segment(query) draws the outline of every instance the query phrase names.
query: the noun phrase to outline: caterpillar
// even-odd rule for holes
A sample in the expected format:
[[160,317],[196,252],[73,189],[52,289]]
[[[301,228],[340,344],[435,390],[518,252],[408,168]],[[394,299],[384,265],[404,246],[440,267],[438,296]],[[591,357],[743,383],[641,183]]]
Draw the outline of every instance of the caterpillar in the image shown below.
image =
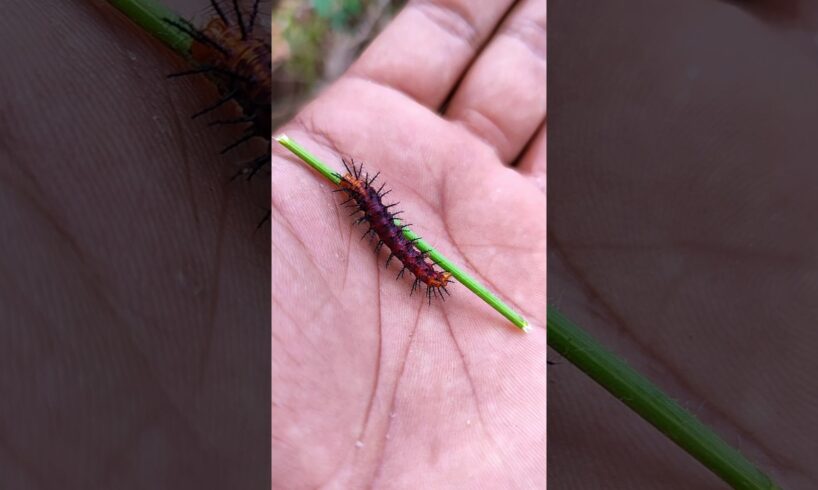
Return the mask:
[[385,182],[377,189],[373,186],[380,173],[380,171],[371,177],[363,171],[363,163],[356,167],[354,160],[341,159],[347,174],[334,174],[340,179],[339,186],[334,192],[343,192],[348,198],[340,204],[354,209],[350,216],[363,213],[353,224],[368,222],[369,228],[360,238],[378,236],[378,241],[375,247],[376,255],[384,245],[391,251],[386,261],[387,269],[392,258],[396,258],[402,265],[396,279],[400,279],[407,269],[415,276],[410,296],[419,288],[420,282],[426,285],[426,295],[431,305],[432,296],[445,300],[443,292],[450,295],[446,285],[453,281],[450,272],[435,270],[434,265],[426,260],[428,253],[420,251],[414,243],[421,238],[409,239],[403,235],[403,230],[411,225],[405,224],[395,225],[395,217],[403,212],[390,210],[400,203],[385,205],[382,200],[392,189],[384,191]]
[[[224,154],[255,137],[271,140],[271,89],[272,53],[268,35],[264,38],[253,37],[259,10],[260,0],[254,1],[249,17],[246,21],[237,0],[232,0],[233,14],[229,16],[217,0],[210,0],[210,4],[216,16],[200,29],[187,20],[164,19],[169,24],[193,38],[189,54],[195,68],[169,75],[169,78],[203,74],[215,83],[220,95],[216,102],[190,116],[194,119],[217,109],[232,100],[238,104],[243,113],[239,118],[212,121],[209,125],[249,124],[240,138],[222,149],[220,153]],[[270,161],[270,144],[266,153],[245,163],[233,179],[244,173],[248,174],[248,181]]]

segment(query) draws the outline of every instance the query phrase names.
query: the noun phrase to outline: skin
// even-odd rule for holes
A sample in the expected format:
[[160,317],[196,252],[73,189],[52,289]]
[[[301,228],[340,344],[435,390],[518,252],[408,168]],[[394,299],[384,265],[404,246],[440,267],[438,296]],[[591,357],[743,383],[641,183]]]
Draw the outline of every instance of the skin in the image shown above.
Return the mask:
[[[446,488],[531,488],[545,485],[545,97],[544,16],[537,2],[521,2],[501,24],[508,2],[422,2],[411,4],[343,78],[329,87],[283,130],[337,168],[340,153],[363,159],[387,177],[416,231],[519,309],[532,322],[533,332],[525,336],[463,288],[455,286],[447,304],[425,305],[419,296],[408,297],[410,281],[394,282],[395,263],[386,271],[358,234],[320,177],[277,147],[272,161],[272,194],[263,180],[229,183],[236,162],[256,156],[263,147],[248,147],[231,156],[217,155],[241,130],[215,129],[188,118],[215,98],[214,89],[197,77],[168,81],[163,76],[185,68],[179,60],[101,2],[16,2],[0,20],[13,42],[3,42],[2,110],[0,140],[3,228],[0,367],[0,486],[4,488],[248,488],[270,484],[266,469],[272,436],[273,488]],[[204,11],[201,0],[166,2],[187,17]],[[271,201],[271,225],[253,232]],[[258,341],[272,331],[272,346]]]
[[[50,1],[39,3],[17,2],[0,21],[10,40],[3,43],[2,109],[0,139],[3,228],[0,364],[0,488],[254,488],[269,484],[269,347],[263,341],[270,323],[269,228],[253,233],[270,199],[265,180],[228,182],[236,163],[264,151],[263,143],[227,156],[217,155],[241,130],[208,128],[205,120],[190,121],[189,116],[214,100],[216,91],[200,79],[166,80],[165,75],[185,69],[183,63],[103,3]],[[189,15],[200,9],[180,4],[171,6]]]
[[[549,267],[550,301],[626,359],[770,474],[782,488],[809,489],[818,487],[818,429],[813,422],[816,403],[816,314],[818,233],[814,224],[818,110],[818,68],[814,40],[818,10],[808,2],[622,2],[551,2],[550,112]],[[555,354],[549,373],[549,482],[554,488],[681,489],[722,489],[726,485]]]
[[545,212],[545,14],[543,1],[518,2],[503,18],[511,2],[411,2],[346,73],[281,130],[339,171],[341,155],[360,159],[393,189],[385,201],[397,200],[415,231],[518,308],[534,325],[531,334],[523,334],[461,286],[454,286],[447,302],[428,305],[422,295],[409,296],[411,277],[396,281],[397,261],[384,270],[385,251],[375,258],[372,245],[358,240],[367,227],[354,228],[331,185],[285,150],[274,147],[272,173],[273,299],[272,390],[274,487],[289,488],[540,488],[545,486]]

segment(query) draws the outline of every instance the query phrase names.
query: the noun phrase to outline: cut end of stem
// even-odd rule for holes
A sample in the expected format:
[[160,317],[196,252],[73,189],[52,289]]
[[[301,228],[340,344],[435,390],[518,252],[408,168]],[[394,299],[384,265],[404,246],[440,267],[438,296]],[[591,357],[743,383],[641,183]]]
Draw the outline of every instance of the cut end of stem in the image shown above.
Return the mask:
[[524,322],[520,328],[524,333],[528,333],[531,331],[531,327],[529,323],[526,321],[524,321]]
[[281,143],[286,141],[286,142],[290,141],[290,139],[286,134],[282,133],[274,137],[274,138],[277,142]]

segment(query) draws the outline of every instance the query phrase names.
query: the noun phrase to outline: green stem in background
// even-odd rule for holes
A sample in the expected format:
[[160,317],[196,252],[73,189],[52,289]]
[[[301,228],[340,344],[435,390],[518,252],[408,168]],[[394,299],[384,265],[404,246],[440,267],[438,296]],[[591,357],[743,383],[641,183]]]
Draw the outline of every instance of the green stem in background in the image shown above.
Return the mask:
[[[416,247],[423,252],[428,252],[428,256],[438,264],[443,269],[451,273],[453,277],[504,316],[516,326],[525,332],[531,330],[528,322],[519,314],[486,288],[470,275],[456,266],[444,256],[434,249],[422,239],[415,242]],[[339,185],[340,179],[336,173],[304,148],[288,137],[282,134],[275,138],[279,143],[293,153],[335,185]],[[403,234],[407,239],[414,240],[420,237],[407,228],[403,228]],[[396,225],[400,226],[401,222],[397,217],[394,221]]]
[[752,490],[772,490],[778,488],[770,479],[745,458],[742,454],[722,440],[719,436],[619,358],[607,350],[588,334],[574,324],[550,305],[547,312],[547,336],[549,345],[617,398],[658,429],[683,449],[734,488]]
[[191,36],[168,24],[164,19],[172,20],[178,22],[182,20],[180,16],[166,7],[152,0],[108,0],[109,3],[158,40],[182,56],[187,57],[192,43]]

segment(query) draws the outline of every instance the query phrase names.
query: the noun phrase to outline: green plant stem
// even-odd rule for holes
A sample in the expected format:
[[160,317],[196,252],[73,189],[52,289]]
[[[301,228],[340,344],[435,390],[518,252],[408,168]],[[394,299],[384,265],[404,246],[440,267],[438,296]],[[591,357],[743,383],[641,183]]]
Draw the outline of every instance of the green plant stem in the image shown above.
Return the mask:
[[548,344],[565,358],[592,378],[604,388],[667,436],[683,449],[734,488],[752,490],[772,490],[778,488],[770,479],[745,458],[742,454],[722,440],[717,434],[661,391],[653,384],[615,355],[607,350],[588,334],[574,324],[556,309],[549,305],[547,313],[547,328]]
[[109,3],[158,40],[179,54],[186,57],[189,52],[192,41],[191,37],[178,29],[168,24],[165,20],[181,21],[181,17],[166,7],[152,0],[108,0]]
[[294,154],[335,185],[339,185],[341,180],[338,174],[303,147],[290,138],[286,134],[282,134],[275,137],[275,140]]
[[[423,252],[428,252],[428,256],[443,269],[451,273],[454,278],[473,292],[524,332],[528,332],[530,327],[527,321],[519,314],[470,275],[458,267],[420,238],[415,244]],[[289,150],[335,185],[339,185],[340,179],[338,174],[293,140],[282,134],[275,138],[280,144]],[[408,228],[403,228],[403,235],[411,241],[419,238],[416,234]],[[402,222],[397,217],[394,221],[396,225],[400,226]]]

